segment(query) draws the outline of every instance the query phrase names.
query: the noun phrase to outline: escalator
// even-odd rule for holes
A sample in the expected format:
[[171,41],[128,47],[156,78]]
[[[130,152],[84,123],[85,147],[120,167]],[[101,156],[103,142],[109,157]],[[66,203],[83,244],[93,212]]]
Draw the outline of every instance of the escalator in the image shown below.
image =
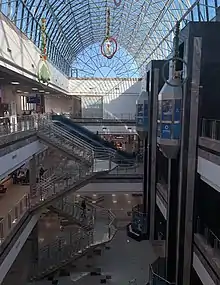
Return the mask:
[[74,136],[84,141],[95,148],[100,148],[104,150],[109,149],[107,150],[112,151],[116,153],[117,159],[123,161],[123,163],[130,161],[134,158],[133,154],[120,150],[117,149],[112,143],[105,140],[100,137],[99,135],[95,134],[87,129],[75,123],[70,119],[66,118],[65,116],[59,115],[54,115],[53,114],[52,119],[56,125],[64,129],[69,132]]

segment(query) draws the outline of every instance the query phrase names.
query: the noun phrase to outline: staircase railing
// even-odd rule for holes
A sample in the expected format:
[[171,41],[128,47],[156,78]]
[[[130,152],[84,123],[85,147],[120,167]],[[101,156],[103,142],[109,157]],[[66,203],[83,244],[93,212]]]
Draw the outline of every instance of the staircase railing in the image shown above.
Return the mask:
[[[116,160],[114,159],[121,160],[117,158],[121,157],[120,156],[117,151],[117,150],[111,148],[103,145],[104,146],[94,146],[91,142],[91,145],[89,142],[79,138],[75,133],[71,133],[71,135],[74,139],[74,141],[76,141],[80,144],[78,145],[83,145],[85,148],[93,151],[96,158],[103,157],[103,156],[108,157],[112,157],[112,160]],[[125,161],[127,164],[127,159],[130,163],[132,159],[130,158],[123,158],[123,162],[125,165]],[[55,126],[58,128],[60,127]],[[69,134],[68,130],[67,133]],[[61,129],[63,130],[62,127]],[[134,160],[133,163],[134,165]]]
[[85,252],[93,243],[93,232],[85,232],[81,230],[78,233],[71,231],[63,232],[63,235],[55,240],[49,244],[39,249],[38,256],[38,263],[33,264],[32,273],[32,279],[40,277],[40,278],[58,269],[63,265],[63,266],[67,263],[76,258]]
[[117,230],[116,225],[116,219],[112,212],[104,209],[96,215],[94,230],[88,231],[87,232],[80,230],[77,233],[69,230],[62,232],[62,236],[56,239],[49,244],[39,249],[39,254],[37,263],[33,265],[32,278],[33,279],[41,278],[59,269],[80,256],[90,248],[98,245],[104,243],[109,242],[114,236]]
[[200,217],[197,217],[196,221],[195,232],[196,234],[200,234],[204,239],[206,244],[210,246],[210,247],[214,249],[213,252],[215,256],[219,258],[220,256],[220,239],[204,222]]
[[203,137],[206,137],[215,140],[220,140],[220,120],[208,119],[203,118],[202,121],[201,127],[201,131],[200,135]]
[[78,203],[75,203],[68,201],[64,198],[63,198],[56,201],[52,204],[52,207],[58,210],[61,214],[63,213],[67,215],[71,219],[78,221],[82,226],[87,227],[93,227],[95,219],[95,209],[94,207],[87,209],[84,210]]
[[85,180],[85,178],[90,176],[93,172],[92,173],[92,168],[84,168],[86,167],[79,169],[81,168],[73,169],[72,168],[71,173],[66,173],[63,171],[59,176],[55,175],[54,174],[51,178],[46,181],[41,181],[37,184],[35,188],[32,189],[31,202],[32,206],[36,206],[40,204],[46,200],[55,196],[60,193],[65,192],[74,187],[77,182],[78,181]]
[[93,163],[94,155],[93,151],[85,148],[82,144],[80,144],[70,135],[65,131],[51,123],[47,120],[44,119],[39,121],[38,128],[38,134],[40,138],[42,138],[47,141],[48,140],[49,142],[57,147],[62,149],[73,156],[76,157],[76,156],[80,158],[84,161],[88,162],[91,164]]
[[149,280],[150,284],[155,285],[175,285],[175,283],[170,282],[167,280],[166,279],[166,269],[165,258],[158,258],[154,263],[150,265],[149,276]]

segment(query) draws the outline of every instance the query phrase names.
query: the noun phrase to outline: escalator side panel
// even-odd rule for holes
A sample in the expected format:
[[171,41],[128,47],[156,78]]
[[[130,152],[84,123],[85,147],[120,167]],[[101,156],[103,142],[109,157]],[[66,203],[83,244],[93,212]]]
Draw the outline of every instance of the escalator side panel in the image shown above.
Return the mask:
[[90,140],[89,144],[94,144],[91,142],[96,142],[96,145],[101,146],[115,150],[117,150],[118,155],[120,155],[120,156],[128,159],[132,159],[133,157],[133,155],[124,151],[119,150],[111,143],[102,139],[99,135],[95,134],[91,131],[90,131],[86,128],[75,123],[70,119],[67,118],[61,115],[53,115],[51,120],[55,120],[60,122],[64,124],[74,130],[77,133],[78,137],[80,133],[84,138],[84,140]]

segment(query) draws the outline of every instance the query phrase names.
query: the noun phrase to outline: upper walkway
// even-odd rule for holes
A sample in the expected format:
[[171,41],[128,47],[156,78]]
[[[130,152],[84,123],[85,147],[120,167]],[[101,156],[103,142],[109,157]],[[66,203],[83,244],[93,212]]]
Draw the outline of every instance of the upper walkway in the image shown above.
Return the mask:
[[131,113],[121,113],[117,114],[113,114],[109,115],[108,114],[103,117],[105,118],[90,117],[80,118],[76,117],[72,117],[72,118],[76,123],[81,124],[85,126],[97,126],[95,125],[102,126],[116,126],[125,125],[130,127],[131,126],[135,127],[136,122],[135,119],[135,115]]

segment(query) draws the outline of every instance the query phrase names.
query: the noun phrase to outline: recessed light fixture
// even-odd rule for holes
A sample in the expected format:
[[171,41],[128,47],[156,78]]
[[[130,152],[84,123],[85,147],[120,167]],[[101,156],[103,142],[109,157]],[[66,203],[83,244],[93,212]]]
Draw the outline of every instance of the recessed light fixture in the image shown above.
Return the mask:
[[17,90],[17,93],[21,93],[22,91],[21,90]]
[[43,90],[39,90],[40,93],[44,93],[46,91]]
[[24,94],[29,94],[29,92],[27,91],[25,91]]
[[12,81],[11,84],[14,85],[19,85],[20,83],[16,81]]
[[37,91],[39,89],[34,87],[32,89],[33,91]]
[[47,91],[46,93],[45,91],[45,94],[49,94],[51,93]]
[[4,80],[4,78],[2,77],[0,77],[0,80]]

